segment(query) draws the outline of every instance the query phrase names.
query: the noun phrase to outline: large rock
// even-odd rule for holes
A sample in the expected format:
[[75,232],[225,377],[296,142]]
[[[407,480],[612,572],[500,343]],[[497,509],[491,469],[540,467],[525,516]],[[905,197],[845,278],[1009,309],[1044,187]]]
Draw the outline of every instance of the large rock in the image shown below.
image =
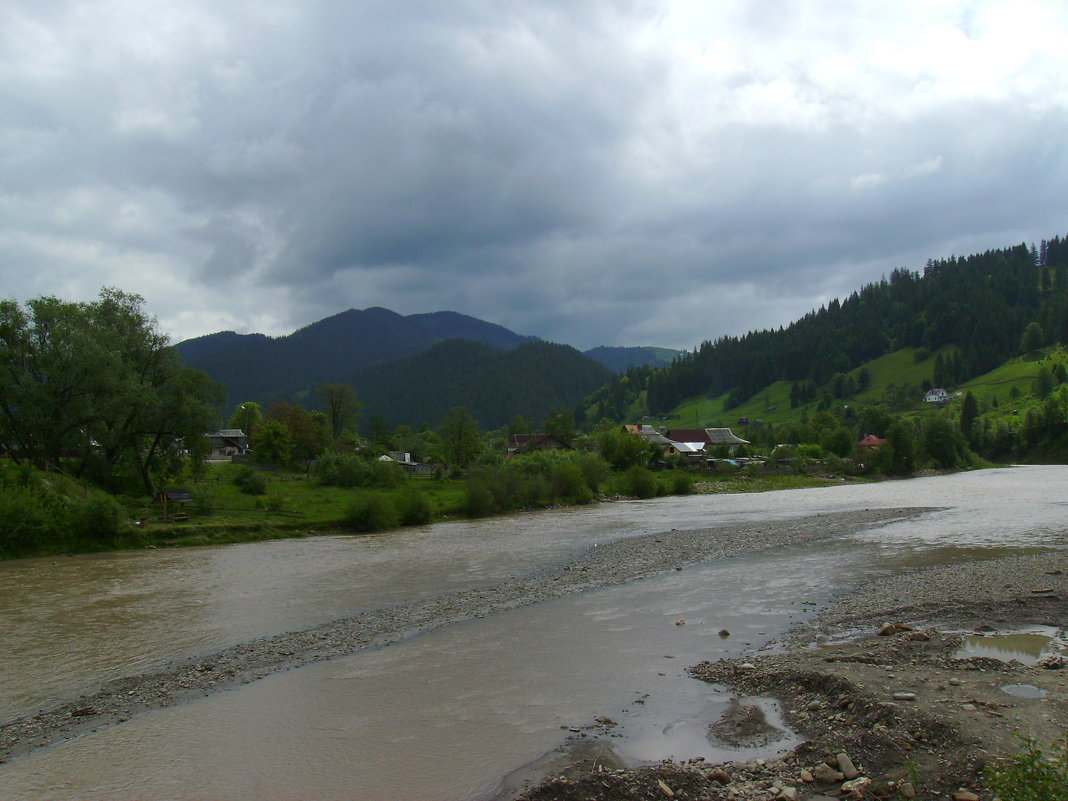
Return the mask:
[[837,756],[839,770],[843,775],[845,779],[850,780],[856,779],[859,775],[859,773],[851,759],[846,753],[839,753]]

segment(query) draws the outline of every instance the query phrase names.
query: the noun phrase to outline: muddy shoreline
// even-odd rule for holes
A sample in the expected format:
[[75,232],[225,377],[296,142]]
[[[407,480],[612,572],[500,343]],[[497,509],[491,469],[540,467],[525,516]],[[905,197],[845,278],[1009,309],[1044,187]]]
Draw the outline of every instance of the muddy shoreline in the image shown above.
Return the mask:
[[930,507],[859,510],[758,523],[656,533],[593,547],[573,562],[502,584],[459,592],[370,611],[302,631],[289,632],[236,645],[208,656],[176,662],[159,671],[118,679],[62,704],[0,724],[0,760],[8,760],[103,727],[120,724],[140,714],[249,683],[267,675],[393,643],[413,635],[463,621],[598,588],[627,583],[694,564],[840,536],[933,511]]
[[[839,598],[812,621],[795,626],[773,650],[694,666],[694,677],[729,688],[741,710],[755,698],[772,697],[780,702],[786,721],[805,741],[777,759],[716,764],[667,762],[631,769],[586,758],[520,795],[524,801],[556,801],[683,798],[722,801],[864,799],[948,798],[954,801],[991,801],[983,768],[1021,750],[1021,737],[1032,737],[1045,749],[1068,733],[1068,667],[1058,667],[1056,657],[1044,666],[961,654],[964,634],[1007,632],[1035,626],[1054,628],[1063,640],[1068,619],[1068,549],[925,569],[870,582]],[[1029,687],[1030,697],[1020,697],[1005,688]],[[709,721],[711,738],[717,736],[717,721]]]

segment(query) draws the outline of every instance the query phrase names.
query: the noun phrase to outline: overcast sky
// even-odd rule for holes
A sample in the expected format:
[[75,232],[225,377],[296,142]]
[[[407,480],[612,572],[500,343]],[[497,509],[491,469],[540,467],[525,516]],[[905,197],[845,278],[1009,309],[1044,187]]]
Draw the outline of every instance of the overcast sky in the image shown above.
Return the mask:
[[649,344],[686,348],[717,336],[783,324],[900,266],[921,270],[925,260],[1068,234],[1068,2],[1007,2],[808,0],[774,2],[579,0],[120,1],[0,0],[0,295],[23,300],[43,294],[88,301],[105,285],[139,293],[174,341],[220,330],[282,334],[344,309],[383,305],[404,314],[451,309],[575,346]]

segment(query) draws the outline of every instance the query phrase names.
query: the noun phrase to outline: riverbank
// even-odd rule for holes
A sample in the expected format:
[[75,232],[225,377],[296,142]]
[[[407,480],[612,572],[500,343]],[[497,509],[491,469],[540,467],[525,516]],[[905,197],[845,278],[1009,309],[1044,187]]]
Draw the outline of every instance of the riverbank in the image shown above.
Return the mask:
[[989,636],[1039,626],[1064,637],[1068,611],[1068,551],[1061,550],[928,569],[872,582],[840,599],[811,622],[794,628],[774,652],[695,666],[691,672],[699,679],[730,688],[737,699],[724,721],[709,721],[710,736],[734,747],[781,737],[749,698],[771,696],[778,700],[787,726],[806,739],[802,745],[775,759],[714,765],[668,762],[638,769],[624,769],[606,759],[587,759],[523,794],[524,801],[612,801],[623,798],[681,798],[744,801],[778,798],[818,801],[833,797],[878,799],[947,798],[959,801],[990,801],[984,766],[1021,750],[1024,736],[1034,738],[1043,748],[1063,739],[1068,728],[1068,671],[1054,655],[1044,667],[961,653],[964,635],[977,631]]
[[107,726],[120,724],[139,714],[238,686],[274,673],[392,643],[419,632],[442,628],[446,625],[602,587],[621,584],[703,562],[848,534],[931,511],[924,508],[885,508],[816,515],[796,519],[662,532],[595,546],[574,561],[498,585],[482,587],[378,609],[302,631],[294,631],[237,645],[203,658],[176,663],[155,673],[131,676],[94,689],[66,703],[0,724],[0,758],[8,759]]

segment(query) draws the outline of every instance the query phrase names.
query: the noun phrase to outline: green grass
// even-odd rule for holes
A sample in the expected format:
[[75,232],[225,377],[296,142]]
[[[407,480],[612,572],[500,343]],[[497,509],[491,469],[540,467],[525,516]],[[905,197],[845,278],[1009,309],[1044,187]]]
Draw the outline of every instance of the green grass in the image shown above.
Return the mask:
[[700,477],[694,487],[695,494],[749,493],[831,486],[839,486],[845,483],[870,483],[872,479],[849,477],[831,477],[816,475],[794,474],[755,476],[736,473],[716,476],[710,478]]
[[962,392],[971,391],[980,404],[997,400],[999,406],[1008,406],[1019,401],[1012,400],[1011,393],[1014,386],[1020,394],[1021,399],[1031,395],[1032,387],[1040,369],[1044,367],[1051,369],[1059,363],[1068,367],[1068,353],[1059,348],[1049,348],[1027,356],[1011,360],[989,372],[970,380],[957,388]]
[[[926,381],[933,383],[934,362],[937,354],[933,353],[922,361],[916,362],[916,348],[906,348],[885,355],[871,361],[849,373],[855,382],[862,368],[868,369],[871,382],[867,390],[853,396],[853,400],[864,403],[872,403],[879,402],[891,384],[899,385],[910,384],[918,388]],[[947,347],[939,351],[945,356],[952,352],[955,348]],[[921,393],[917,394],[917,403],[922,403]]]
[[[187,489],[198,503],[180,511],[188,513],[188,520],[165,520],[160,506],[143,499],[128,503],[132,515],[142,521],[142,530],[149,545],[190,545],[217,544],[302,536],[327,529],[343,527],[346,514],[356,501],[372,494],[400,494],[402,487],[394,490],[339,488],[321,485],[301,472],[283,470],[266,473],[266,495],[256,496],[244,493],[232,481],[240,467],[230,464],[209,465],[207,477],[196,483],[186,479],[173,482],[169,487]],[[429,502],[435,520],[446,520],[461,514],[464,490],[462,480],[413,477],[406,481],[420,490]]]

